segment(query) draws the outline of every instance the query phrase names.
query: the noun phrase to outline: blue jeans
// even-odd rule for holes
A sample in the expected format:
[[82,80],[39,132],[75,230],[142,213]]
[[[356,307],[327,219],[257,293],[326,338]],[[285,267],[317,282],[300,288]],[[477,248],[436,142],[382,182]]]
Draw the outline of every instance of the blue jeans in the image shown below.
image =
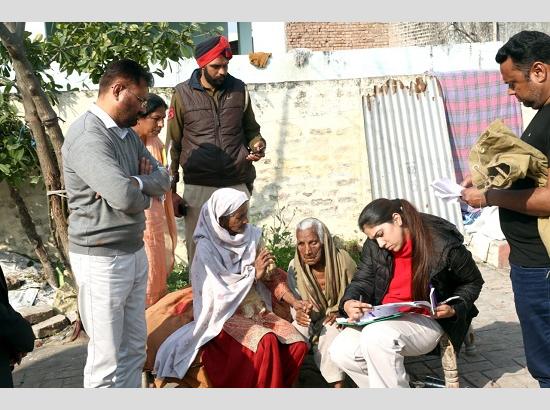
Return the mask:
[[540,387],[550,388],[550,267],[538,268],[523,267],[511,264],[511,278],[514,295],[515,306],[521,327],[527,366],[530,373],[539,383]]

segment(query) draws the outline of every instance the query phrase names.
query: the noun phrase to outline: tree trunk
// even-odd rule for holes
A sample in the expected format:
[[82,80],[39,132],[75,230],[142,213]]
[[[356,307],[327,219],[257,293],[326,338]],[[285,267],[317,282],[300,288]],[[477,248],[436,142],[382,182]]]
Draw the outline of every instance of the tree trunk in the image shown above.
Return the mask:
[[[16,29],[16,23],[0,23],[0,40],[7,50],[10,56],[16,76],[16,81],[22,97],[26,120],[36,142],[36,150],[46,187],[48,191],[64,189],[61,170],[62,165],[61,150],[63,138],[56,114],[42,89],[39,81],[35,75],[31,64],[28,59],[22,38],[14,33],[22,31]],[[51,226],[53,237],[62,260],[66,268],[71,273],[68,252],[68,229],[65,209],[63,205],[63,198],[57,195],[50,195],[48,198]],[[49,140],[54,150],[50,149]]]
[[43,269],[43,273],[47,282],[52,288],[57,289],[58,287],[58,282],[56,272],[41,238],[38,234],[34,223],[31,217],[27,207],[17,188],[8,182],[8,186],[10,194],[16,205],[20,218],[21,224],[39,259]]
[[[42,87],[38,78],[34,75],[34,71],[32,65],[28,59],[21,34],[24,30],[25,23],[3,23],[7,30],[0,29],[0,36],[11,57],[16,75],[16,83],[21,84],[17,79],[21,79],[25,78],[24,83],[27,87],[39,118],[52,145],[59,169],[62,169],[62,160],[61,149],[64,139],[59,123],[57,114],[53,109]],[[64,175],[60,174],[61,184],[64,185],[63,176]],[[18,70],[16,63],[21,65]]]

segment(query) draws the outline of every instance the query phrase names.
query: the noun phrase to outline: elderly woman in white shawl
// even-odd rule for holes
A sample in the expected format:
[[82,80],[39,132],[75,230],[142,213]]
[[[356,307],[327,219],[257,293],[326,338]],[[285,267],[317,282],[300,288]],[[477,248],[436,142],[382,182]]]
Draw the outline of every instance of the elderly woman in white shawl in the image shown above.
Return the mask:
[[307,344],[297,330],[289,323],[271,312],[271,290],[293,306],[299,306],[300,302],[295,299],[285,282],[266,278],[267,267],[274,261],[272,255],[265,249],[261,249],[261,229],[248,224],[248,197],[243,193],[231,188],[223,188],[216,191],[202,208],[193,238],[197,244],[191,270],[193,289],[193,303],[194,321],[182,327],[165,340],[158,351],[155,364],[157,378],[183,378],[191,365],[199,355],[212,387],[291,387],[297,378],[301,364],[307,352]]

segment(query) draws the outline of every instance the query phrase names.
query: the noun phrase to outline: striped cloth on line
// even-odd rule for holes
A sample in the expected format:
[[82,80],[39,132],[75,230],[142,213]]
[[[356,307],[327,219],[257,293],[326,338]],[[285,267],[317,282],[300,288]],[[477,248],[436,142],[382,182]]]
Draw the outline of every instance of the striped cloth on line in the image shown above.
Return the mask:
[[490,123],[499,118],[519,137],[522,131],[522,122],[521,107],[516,98],[507,94],[507,86],[503,82],[499,71],[459,71],[446,73],[433,73],[437,78],[441,86],[445,108],[456,177],[457,182],[461,182],[465,175],[469,173],[468,164],[469,151],[481,133],[485,131]]

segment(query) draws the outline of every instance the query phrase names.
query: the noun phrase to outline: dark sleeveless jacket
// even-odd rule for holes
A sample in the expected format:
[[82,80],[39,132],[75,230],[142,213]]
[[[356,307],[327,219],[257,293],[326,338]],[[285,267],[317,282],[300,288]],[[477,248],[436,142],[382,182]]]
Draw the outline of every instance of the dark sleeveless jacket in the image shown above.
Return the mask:
[[181,153],[179,161],[183,169],[184,183],[189,184],[222,187],[245,183],[253,183],[256,173],[251,161],[246,160],[248,153],[247,144],[243,129],[242,123],[245,106],[245,84],[237,78],[228,75],[222,87],[217,108],[213,98],[204,89],[200,83],[198,74],[200,70],[195,70],[190,79],[177,85],[175,89],[183,102],[183,121],[185,125],[183,132]]

